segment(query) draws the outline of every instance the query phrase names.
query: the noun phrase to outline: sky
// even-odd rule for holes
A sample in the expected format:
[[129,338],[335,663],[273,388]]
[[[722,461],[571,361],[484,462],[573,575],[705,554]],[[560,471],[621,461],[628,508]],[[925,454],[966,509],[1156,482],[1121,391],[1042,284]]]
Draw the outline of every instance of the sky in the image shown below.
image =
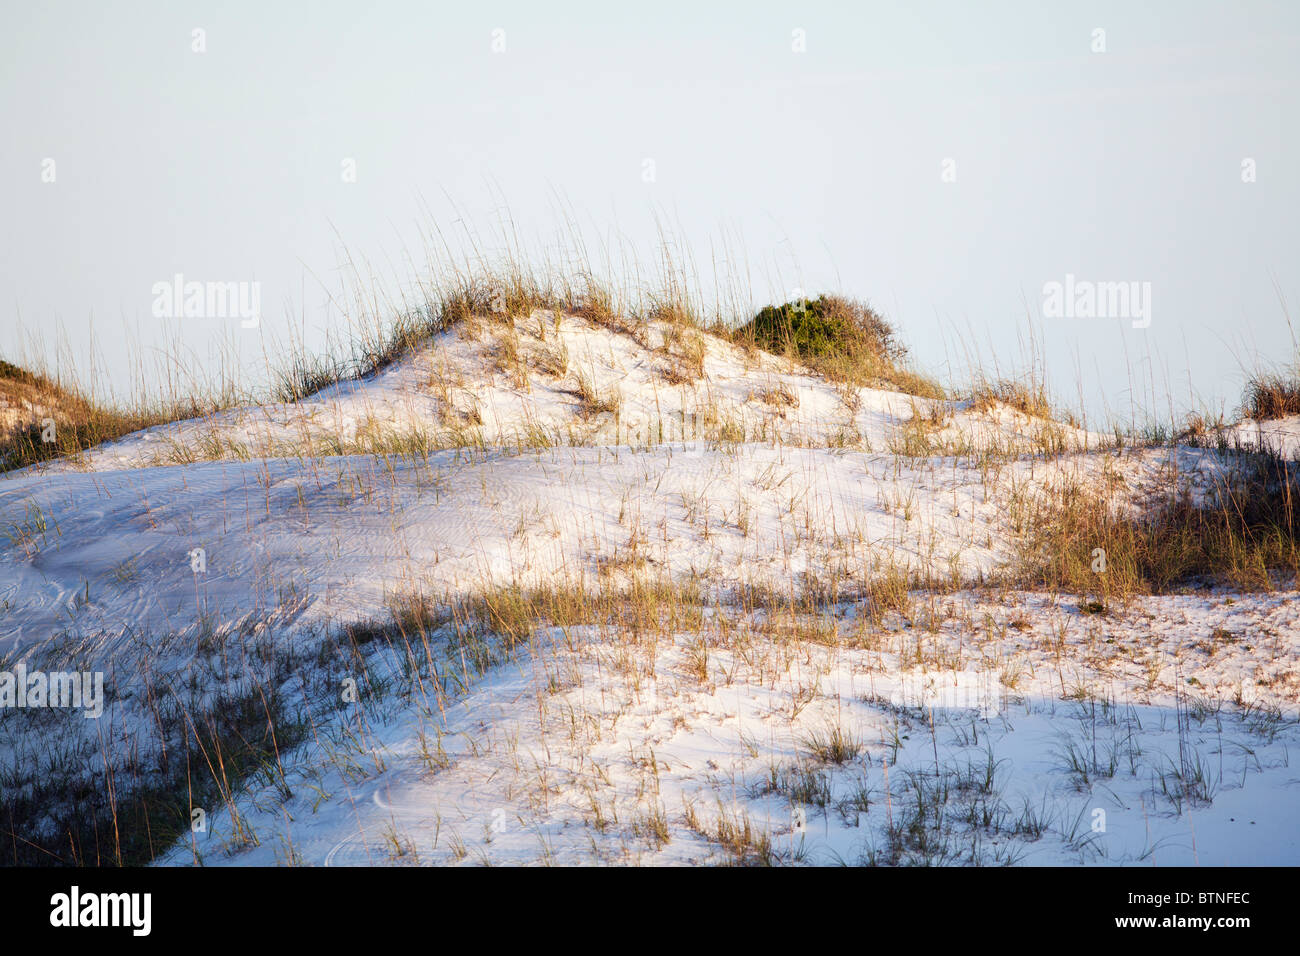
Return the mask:
[[[919,366],[945,380],[1024,373],[1037,359],[1055,396],[1100,423],[1201,410],[1234,414],[1247,373],[1293,360],[1300,285],[1300,3],[1270,3],[522,3],[2,3],[0,29],[0,356],[38,362],[122,396],[161,379],[160,355],[181,375],[209,375],[222,361],[252,383],[295,341],[316,351],[346,332],[338,295],[350,262],[382,283],[416,282],[438,235],[457,254],[474,234],[488,254],[502,221],[540,254],[571,223],[597,248],[629,249],[650,271],[665,233],[708,274],[721,256],[759,303],[827,290],[867,299],[895,324]],[[186,282],[256,284],[261,308],[256,326],[236,314],[159,313],[158,288],[180,274]],[[1071,290],[1065,310],[1049,306],[1051,284]],[[1104,294],[1119,282],[1132,294],[1127,305]],[[1088,310],[1085,297],[1096,291],[1111,307]]]

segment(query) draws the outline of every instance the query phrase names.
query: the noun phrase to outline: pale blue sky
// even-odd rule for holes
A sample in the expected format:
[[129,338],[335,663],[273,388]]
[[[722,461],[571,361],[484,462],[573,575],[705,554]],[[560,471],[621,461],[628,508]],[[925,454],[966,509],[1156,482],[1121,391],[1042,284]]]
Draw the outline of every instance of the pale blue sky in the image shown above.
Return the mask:
[[[526,238],[550,236],[562,195],[587,229],[622,235],[650,259],[658,216],[670,219],[707,263],[712,239],[742,237],[758,295],[831,288],[870,299],[894,320],[922,366],[962,376],[972,343],[1006,371],[1018,366],[1030,333],[1046,351],[1052,387],[1062,399],[1128,416],[1131,383],[1147,406],[1236,405],[1245,360],[1285,361],[1294,350],[1278,289],[1295,319],[1300,295],[1300,3],[487,3],[4,3],[0,24],[0,350],[9,356],[38,329],[52,353],[59,326],[79,357],[92,327],[108,378],[120,388],[130,378],[127,341],[150,349],[164,334],[151,312],[153,284],[180,271],[189,279],[262,283],[263,329],[242,331],[236,319],[189,319],[167,325],[201,360],[229,340],[253,371],[264,368],[262,335],[283,338],[292,314],[316,345],[333,322],[316,278],[333,281],[343,244],[382,268],[420,250],[430,217],[454,233],[449,196],[481,232],[491,232],[503,197]],[[1152,325],[1139,330],[1123,319],[1044,319],[1041,287],[1070,273],[1085,280],[1151,282]],[[357,182],[342,183],[342,158],[356,158]],[[806,30],[807,53],[791,52],[793,29]],[[1256,161],[1257,182],[1242,183],[1242,159]],[[206,53],[191,51],[193,28],[206,30]],[[43,159],[56,160],[56,182],[41,182]],[[1106,53],[1092,53],[1093,29],[1105,29]],[[506,52],[491,52],[493,29],[505,30]],[[944,159],[956,160],[956,182],[941,181]],[[643,159],[655,160],[656,182],[642,181]]]

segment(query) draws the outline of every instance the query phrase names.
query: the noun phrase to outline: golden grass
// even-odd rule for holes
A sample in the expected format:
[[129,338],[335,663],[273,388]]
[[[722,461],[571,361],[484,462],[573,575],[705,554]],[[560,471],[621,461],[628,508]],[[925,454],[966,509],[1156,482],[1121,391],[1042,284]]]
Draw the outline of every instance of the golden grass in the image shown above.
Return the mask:
[[75,388],[63,385],[41,373],[29,371],[0,360],[0,397],[11,414],[7,427],[0,435],[0,471],[7,471],[58,458],[71,456],[134,432],[160,424],[204,416],[218,409],[217,403],[198,400],[140,402],[128,408],[98,402]]
[[1253,377],[1247,384],[1243,411],[1249,417],[1259,421],[1281,418],[1300,414],[1300,378],[1276,374]]
[[1050,419],[1052,415],[1051,407],[1046,390],[1041,383],[1008,380],[994,381],[980,380],[970,394],[972,411],[986,411],[1000,404],[1009,406],[1031,417]]
[[1096,595],[1102,604],[1136,594],[1160,594],[1199,584],[1227,584],[1246,591],[1269,591],[1300,574],[1300,488],[1294,464],[1268,454],[1246,454],[1236,460],[1227,478],[1197,499],[1185,489],[1168,493],[1137,514],[1129,514],[1101,492],[1069,484],[1032,507],[1026,519],[1018,570],[1024,585],[1085,595]]

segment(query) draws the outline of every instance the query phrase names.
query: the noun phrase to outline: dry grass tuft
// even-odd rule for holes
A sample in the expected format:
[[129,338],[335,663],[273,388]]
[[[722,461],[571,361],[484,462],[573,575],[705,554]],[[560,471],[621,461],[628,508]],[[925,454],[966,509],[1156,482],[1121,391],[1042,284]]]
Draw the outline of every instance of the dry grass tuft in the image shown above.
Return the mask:
[[1243,410],[1248,417],[1261,421],[1300,415],[1300,378],[1289,377],[1281,375],[1268,375],[1253,378],[1247,384]]
[[1133,516],[1095,491],[1075,486],[1063,488],[1033,509],[1023,523],[1024,541],[1018,564],[1025,584],[1084,595],[1097,594],[1103,602],[1136,594],[1162,594],[1190,586],[1224,583],[1248,591],[1268,591],[1300,575],[1300,485],[1292,463],[1267,453],[1249,453],[1237,458],[1227,479],[1198,498],[1182,489],[1150,504],[1145,511]]
[[1051,406],[1045,389],[1042,384],[1007,380],[992,382],[981,380],[971,392],[971,408],[975,411],[986,411],[1000,404],[1009,406],[1028,416],[1048,419],[1052,418]]
[[599,393],[589,378],[580,373],[576,377],[576,386],[571,393],[578,398],[578,414],[585,422],[598,415],[608,413],[617,417],[621,409],[622,399],[617,388],[613,388],[604,393]]
[[195,400],[140,402],[131,407],[119,407],[98,402],[75,388],[63,385],[43,374],[26,370],[4,360],[0,360],[0,440],[0,472],[21,468],[40,462],[76,454],[142,429],[183,419],[198,418],[217,410],[218,403]]
[[783,383],[779,383],[773,386],[750,393],[750,400],[756,399],[761,402],[772,407],[781,408],[797,408],[799,404],[799,399],[797,395],[790,387]]

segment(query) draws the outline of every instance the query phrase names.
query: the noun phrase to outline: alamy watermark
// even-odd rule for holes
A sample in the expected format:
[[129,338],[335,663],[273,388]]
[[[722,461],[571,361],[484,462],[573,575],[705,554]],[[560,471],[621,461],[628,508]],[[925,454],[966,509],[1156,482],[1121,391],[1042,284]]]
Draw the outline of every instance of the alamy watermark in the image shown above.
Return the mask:
[[1078,279],[1072,274],[1067,274],[1064,282],[1052,280],[1044,283],[1042,288],[1043,302],[1043,315],[1047,318],[1094,318],[1131,319],[1133,328],[1145,329],[1151,325],[1151,283],[1147,281],[1095,281]]
[[57,928],[100,927],[114,927],[129,928],[136,937],[148,936],[151,931],[151,892],[125,892],[121,893],[82,891],[78,885],[72,885],[68,892],[53,894],[50,899],[51,910],[49,920],[51,926]]
[[87,719],[98,718],[103,714],[103,672],[74,672],[29,670],[21,660],[11,670],[0,671],[0,708],[59,708],[82,709]]
[[156,318],[240,318],[242,328],[256,328],[260,320],[260,281],[238,281],[216,282],[186,281],[184,275],[177,272],[171,281],[160,281],[153,284],[151,291],[153,296],[152,313]]

